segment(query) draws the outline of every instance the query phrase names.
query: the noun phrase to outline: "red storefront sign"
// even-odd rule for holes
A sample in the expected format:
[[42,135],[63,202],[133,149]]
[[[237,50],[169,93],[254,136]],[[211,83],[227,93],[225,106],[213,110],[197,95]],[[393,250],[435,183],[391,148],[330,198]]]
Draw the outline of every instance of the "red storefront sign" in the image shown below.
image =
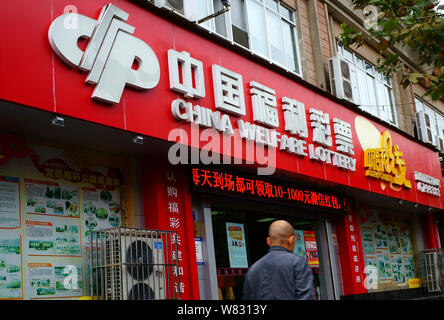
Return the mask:
[[[16,102],[40,109],[150,136],[164,140],[177,141],[206,151],[219,144],[221,154],[246,160],[261,144],[276,151],[272,166],[291,173],[378,193],[443,209],[443,199],[418,191],[415,183],[411,188],[398,186],[366,174],[364,150],[378,148],[381,137],[388,129],[379,123],[367,120],[337,102],[221,46],[168,21],[130,2],[118,2],[119,9],[128,13],[126,24],[134,28],[131,35],[151,47],[159,64],[160,77],[152,89],[135,90],[125,87],[119,101],[111,106],[93,99],[95,89],[101,84],[88,85],[84,82],[90,74],[75,71],[54,53],[48,39],[48,30],[53,21],[64,13],[72,1],[38,2],[19,1],[13,5],[7,2],[0,3],[0,28],[10,30],[3,35],[0,62],[0,99]],[[441,177],[441,171],[437,153],[395,131],[389,130],[393,144],[402,152],[406,179],[411,181],[416,170],[433,177]],[[232,89],[241,82],[242,96],[233,95],[237,99],[244,99],[235,111],[219,100],[218,86],[214,83],[234,75]],[[199,70],[200,81],[192,85],[174,80],[174,62],[184,58],[195,70]],[[101,10],[108,2],[79,0],[74,3],[78,13],[87,18],[97,21]],[[192,137],[192,126],[188,121],[199,123],[201,129],[213,127],[220,142],[209,143],[209,137]],[[307,128],[288,125],[287,120],[296,114],[305,117]],[[227,136],[234,141],[240,141],[243,149],[236,155],[233,149],[224,149]],[[256,107],[266,111],[263,115],[253,113]],[[175,132],[179,128],[181,139]]]
[[192,186],[198,190],[216,191],[229,194],[235,194],[253,198],[273,200],[277,201],[309,206],[340,211],[346,210],[346,201],[343,195],[304,188],[294,187],[293,185],[269,181],[262,179],[249,177],[219,170],[208,170],[194,167],[191,171],[192,181]]

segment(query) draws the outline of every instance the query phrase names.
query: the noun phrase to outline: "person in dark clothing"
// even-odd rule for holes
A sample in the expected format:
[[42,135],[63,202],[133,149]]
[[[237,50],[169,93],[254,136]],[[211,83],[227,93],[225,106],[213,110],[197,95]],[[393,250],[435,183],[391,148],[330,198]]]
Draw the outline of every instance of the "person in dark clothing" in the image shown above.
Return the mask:
[[284,220],[273,221],[269,228],[269,235],[266,240],[269,247],[269,252],[250,267],[247,273],[243,289],[243,300],[314,300],[313,278],[312,273],[305,259],[293,253],[295,242],[294,230],[290,223]]

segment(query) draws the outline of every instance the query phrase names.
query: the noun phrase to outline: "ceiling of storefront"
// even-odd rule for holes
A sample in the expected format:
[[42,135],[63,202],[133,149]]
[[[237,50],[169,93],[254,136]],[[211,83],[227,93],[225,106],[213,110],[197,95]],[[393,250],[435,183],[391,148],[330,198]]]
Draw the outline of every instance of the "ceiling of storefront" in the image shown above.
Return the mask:
[[133,142],[133,139],[136,135],[130,132],[116,129],[109,127],[85,121],[63,116],[65,123],[64,127],[54,126],[51,121],[51,118],[54,114],[36,109],[3,101],[0,101],[0,131],[12,133],[26,137],[26,136],[54,142],[84,147],[96,150],[115,154],[138,155],[159,152],[163,152],[167,149],[169,144],[149,137],[144,137],[144,144],[140,145]]

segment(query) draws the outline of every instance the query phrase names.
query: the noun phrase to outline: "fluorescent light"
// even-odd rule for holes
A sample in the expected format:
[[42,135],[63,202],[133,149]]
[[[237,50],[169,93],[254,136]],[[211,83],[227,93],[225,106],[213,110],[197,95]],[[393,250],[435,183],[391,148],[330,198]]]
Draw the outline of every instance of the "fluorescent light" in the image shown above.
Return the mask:
[[275,218],[269,217],[267,218],[265,218],[261,219],[255,221],[257,222],[270,222],[276,220]]

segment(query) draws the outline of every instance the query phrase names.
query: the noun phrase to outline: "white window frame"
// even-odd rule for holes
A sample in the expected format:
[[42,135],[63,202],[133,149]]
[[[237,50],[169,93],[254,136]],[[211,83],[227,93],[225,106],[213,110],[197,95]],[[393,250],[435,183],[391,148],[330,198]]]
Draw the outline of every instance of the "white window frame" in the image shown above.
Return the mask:
[[[432,141],[426,141],[422,140],[420,123],[416,118],[416,124],[419,137],[422,141],[431,143],[437,147],[440,148],[438,141],[437,142],[436,136],[439,136],[439,138],[444,140],[444,115],[436,110],[428,103],[419,97],[415,95],[414,98],[415,102],[415,106],[416,112],[423,112],[428,115],[430,122],[430,127],[426,127],[431,131]],[[444,153],[444,150],[439,150],[443,153]]]
[[[261,57],[269,62],[303,78],[302,71],[301,57],[299,45],[299,34],[296,22],[296,11],[287,6],[279,1],[278,2],[278,11],[282,7],[289,9],[292,12],[294,21],[288,20],[284,15],[267,6],[267,4],[261,0],[244,0],[246,20],[246,27],[248,35],[248,41],[249,49],[233,41],[231,14],[231,10],[223,14],[225,18],[225,30],[226,36],[216,33],[215,19],[210,19],[208,26],[202,24],[201,26],[213,33],[217,34],[222,37],[227,39],[234,45],[242,47],[256,55]],[[265,35],[267,50],[267,54],[264,55],[252,49],[252,43],[250,33],[250,21],[251,17],[249,14],[249,1],[254,2],[262,7],[264,17],[265,29]],[[280,28],[279,32],[281,38],[284,61],[284,65],[272,59],[271,54],[270,35],[268,29],[267,10],[271,10],[279,16],[280,20]],[[284,37],[282,27],[282,22],[291,25],[294,34],[297,65],[296,64],[297,71],[290,69],[286,66],[287,62],[287,56],[285,50]],[[208,15],[214,12],[213,0],[189,0],[192,1],[206,1],[209,10]]]
[[[366,105],[361,102],[360,109],[366,111],[384,121],[398,127],[398,122],[393,90],[393,79],[388,77],[384,78],[384,76],[376,71],[375,65],[364,58],[345,48],[338,41],[337,46],[337,53],[356,67],[356,87],[358,91],[358,96],[360,101],[363,93],[368,93],[367,88],[360,88],[358,78],[359,74],[358,70],[366,75],[365,81],[371,80],[374,88],[373,97],[377,105]],[[377,89],[382,87],[386,90],[390,90],[390,94],[388,98],[390,105],[386,104],[382,101],[382,105],[378,100],[383,100]],[[372,66],[368,69],[366,68],[366,64]],[[362,60],[362,65],[357,62]],[[385,116],[390,113],[390,116]]]

